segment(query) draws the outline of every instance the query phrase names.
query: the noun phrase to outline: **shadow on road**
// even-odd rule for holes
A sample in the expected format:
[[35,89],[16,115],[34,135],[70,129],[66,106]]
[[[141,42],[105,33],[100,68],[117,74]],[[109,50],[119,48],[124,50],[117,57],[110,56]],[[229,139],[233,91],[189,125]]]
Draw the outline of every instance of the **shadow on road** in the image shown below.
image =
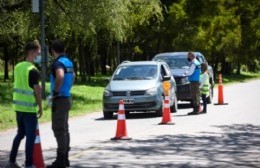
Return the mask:
[[138,140],[114,142],[103,142],[99,144],[100,147],[93,152],[88,153],[87,155],[77,159],[73,164],[76,167],[150,167],[179,167],[183,168],[196,167],[227,167],[231,168],[244,167],[259,167],[260,163],[260,125],[234,125],[230,126],[212,126],[219,128],[224,133],[220,134],[217,134],[213,132],[204,132],[197,136],[193,135],[171,135],[155,136],[146,140]]
[[192,108],[191,104],[189,103],[178,103],[178,109],[185,109]]
[[[207,167],[226,167],[230,168],[245,167],[259,167],[260,163],[260,125],[240,124],[238,125],[211,126],[214,128],[218,128],[221,133],[211,132],[202,132],[196,135],[189,135],[185,134],[152,136],[148,139],[143,140],[143,139],[127,141],[112,141],[96,142],[93,147],[80,146],[82,145],[72,146],[72,149],[70,157],[72,167],[82,168],[85,167],[104,167],[108,168],[121,167],[145,167],[149,168],[162,167],[178,167],[182,168]],[[54,148],[44,152],[45,160],[49,164],[54,158],[55,152]],[[7,162],[9,153],[5,151],[1,151],[0,156],[0,167],[3,167],[3,164]]]

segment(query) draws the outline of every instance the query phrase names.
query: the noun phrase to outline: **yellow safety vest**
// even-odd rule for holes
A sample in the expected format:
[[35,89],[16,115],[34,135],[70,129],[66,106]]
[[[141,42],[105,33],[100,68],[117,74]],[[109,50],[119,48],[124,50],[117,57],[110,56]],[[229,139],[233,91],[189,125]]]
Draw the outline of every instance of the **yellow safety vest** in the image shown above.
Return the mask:
[[200,80],[201,80],[204,74],[206,75],[206,80],[203,86],[200,91],[202,95],[203,94],[209,95],[210,87],[209,77],[208,73],[205,73],[203,74],[200,75]]
[[36,113],[38,110],[38,109],[33,89],[29,86],[29,72],[33,69],[37,69],[32,63],[24,61],[24,62],[19,63],[15,66],[14,73],[14,79],[13,98],[13,108],[15,111],[24,112]]

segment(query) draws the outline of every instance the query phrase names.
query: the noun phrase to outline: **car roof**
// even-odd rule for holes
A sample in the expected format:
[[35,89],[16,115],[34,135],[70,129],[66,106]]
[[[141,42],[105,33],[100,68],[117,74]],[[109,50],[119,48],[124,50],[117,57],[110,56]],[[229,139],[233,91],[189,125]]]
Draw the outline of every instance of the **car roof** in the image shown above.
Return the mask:
[[120,66],[125,65],[129,66],[130,65],[158,65],[165,64],[165,62],[153,61],[135,61],[133,62],[129,61],[125,61],[121,63]]
[[[188,52],[165,52],[167,53],[162,53],[155,55],[155,57],[166,56],[178,56],[183,55],[187,56]],[[193,52],[196,56],[200,56],[198,55],[203,56],[200,52],[199,52]]]

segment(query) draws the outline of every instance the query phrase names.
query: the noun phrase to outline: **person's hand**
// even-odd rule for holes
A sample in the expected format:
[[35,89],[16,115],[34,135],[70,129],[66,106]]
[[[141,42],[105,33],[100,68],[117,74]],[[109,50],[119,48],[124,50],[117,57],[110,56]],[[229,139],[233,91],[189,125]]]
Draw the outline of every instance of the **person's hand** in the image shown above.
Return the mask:
[[39,109],[37,116],[37,118],[41,118],[42,114],[42,109]]

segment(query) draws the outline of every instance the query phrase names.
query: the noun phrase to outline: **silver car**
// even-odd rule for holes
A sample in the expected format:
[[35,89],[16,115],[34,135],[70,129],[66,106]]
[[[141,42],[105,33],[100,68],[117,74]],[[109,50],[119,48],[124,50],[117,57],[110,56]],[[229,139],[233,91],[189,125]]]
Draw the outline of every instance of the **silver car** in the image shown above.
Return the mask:
[[113,118],[113,113],[118,111],[119,101],[124,100],[125,110],[127,113],[139,111],[144,112],[154,111],[161,115],[162,115],[163,93],[162,82],[168,79],[171,83],[170,96],[170,104],[172,113],[177,111],[176,84],[174,79],[168,66],[165,62],[150,61],[132,62],[127,61],[122,63],[118,66],[104,91],[103,98],[103,114],[105,119]]

